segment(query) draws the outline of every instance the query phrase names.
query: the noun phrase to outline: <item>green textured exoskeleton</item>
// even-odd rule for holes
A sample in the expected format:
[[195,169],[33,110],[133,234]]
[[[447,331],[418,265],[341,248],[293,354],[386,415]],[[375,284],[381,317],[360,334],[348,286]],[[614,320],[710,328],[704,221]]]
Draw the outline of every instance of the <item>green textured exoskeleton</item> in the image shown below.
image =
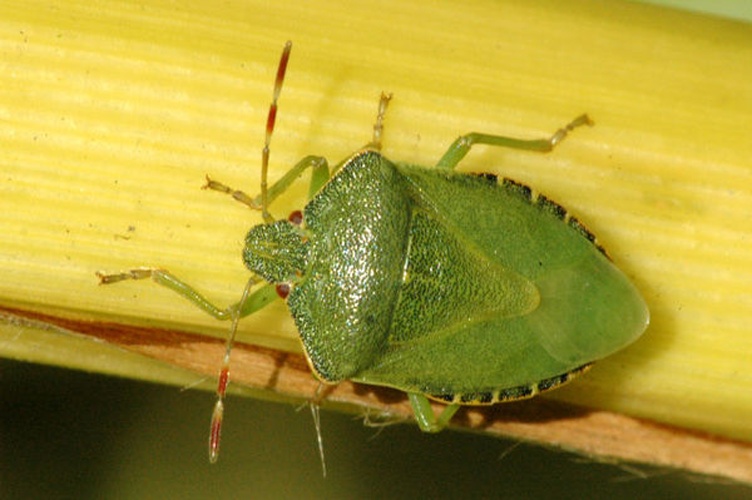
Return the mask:
[[[249,230],[243,256],[253,276],[240,303],[222,311],[164,270],[146,269],[102,277],[104,282],[149,276],[181,293],[218,318],[238,318],[260,309],[278,293],[285,297],[315,376],[328,384],[347,380],[399,389],[407,392],[422,430],[441,430],[461,404],[482,405],[525,398],[561,385],[596,361],[632,343],[647,328],[648,310],[638,291],[610,260],[593,235],[561,206],[519,183],[493,176],[457,173],[453,169],[474,144],[480,143],[539,151],[550,151],[573,127],[591,123],[584,114],[548,139],[527,141],[476,133],[460,137],[433,169],[391,162],[379,152],[381,125],[389,97],[382,96],[373,141],[330,172],[324,158],[306,157],[272,187],[266,188],[268,146],[290,45],[283,54],[270,114],[262,173],[262,194],[253,199],[210,179],[208,187],[233,194],[240,201],[262,210],[266,223]],[[313,171],[309,203],[288,220],[273,220],[266,207],[309,167]],[[427,397],[449,404],[443,414],[436,418]],[[223,397],[226,372],[218,394]]]
[[[331,384],[347,380],[387,386],[450,403],[488,404],[525,398],[561,384],[593,362],[625,347],[644,331],[648,310],[634,287],[607,257],[589,232],[560,206],[514,181],[457,173],[442,167],[433,169],[393,163],[373,149],[356,153],[304,208],[301,228],[285,220],[250,230],[244,254],[247,266],[266,280],[290,284],[287,300],[312,368],[320,379]],[[423,415],[427,430],[436,428],[429,415]],[[256,242],[275,240],[260,253]]]

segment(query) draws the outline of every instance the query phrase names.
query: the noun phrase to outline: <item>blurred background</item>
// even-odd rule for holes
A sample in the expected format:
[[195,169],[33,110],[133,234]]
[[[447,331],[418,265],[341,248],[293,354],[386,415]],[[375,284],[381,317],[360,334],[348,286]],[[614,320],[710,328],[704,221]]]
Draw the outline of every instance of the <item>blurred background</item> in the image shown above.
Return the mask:
[[574,454],[522,443],[447,431],[434,435],[423,434],[414,425],[395,425],[378,429],[365,427],[361,419],[337,413],[320,413],[328,476],[323,478],[313,423],[309,409],[230,396],[228,400],[221,458],[215,466],[208,463],[206,446],[213,394],[4,360],[0,362],[0,494],[4,498],[301,498],[625,498],[743,499],[752,497],[752,488],[683,472],[630,464],[598,463]]

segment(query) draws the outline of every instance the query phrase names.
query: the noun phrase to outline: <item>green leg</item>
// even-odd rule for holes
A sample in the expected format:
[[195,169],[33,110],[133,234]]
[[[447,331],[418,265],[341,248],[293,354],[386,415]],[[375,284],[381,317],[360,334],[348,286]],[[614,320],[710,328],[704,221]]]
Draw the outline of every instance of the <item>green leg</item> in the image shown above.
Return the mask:
[[[373,132],[371,141],[361,148],[380,151],[382,147],[382,143],[383,123],[387,108],[393,94],[382,92],[379,102],[376,120],[373,127]],[[347,162],[350,158],[347,158],[333,167],[332,172],[333,177]]]
[[435,433],[441,431],[449,422],[460,406],[456,404],[447,405],[437,419],[429,400],[425,395],[416,393],[407,393],[417,422],[420,428],[424,432]]
[[380,151],[382,146],[381,139],[383,131],[383,123],[385,114],[389,103],[392,97],[391,93],[382,92],[380,98],[376,121],[373,128],[373,133],[371,142],[365,147],[379,151]]
[[267,284],[250,294],[241,302],[222,309],[209,302],[206,298],[194,289],[165,270],[152,268],[138,268],[127,272],[112,274],[105,274],[97,272],[101,284],[109,284],[127,280],[151,279],[157,283],[179,294],[210,315],[219,320],[226,320],[233,319],[236,312],[238,317],[244,317],[253,313],[264,307],[277,298],[275,287]]
[[592,125],[593,123],[587,115],[583,114],[556,132],[549,138],[530,140],[524,140],[501,136],[476,133],[472,133],[459,137],[450,147],[437,164],[436,168],[454,169],[458,163],[462,160],[475,144],[484,144],[540,152],[549,152],[560,142],[565,138],[567,134],[575,128],[584,125]]
[[[329,180],[329,171],[328,164],[325,158],[316,156],[306,156],[294,166],[280,179],[268,189],[266,201],[267,205],[271,203],[291,185],[306,169],[310,168],[312,172],[309,188],[309,199]],[[230,195],[235,199],[253,209],[260,210],[264,210],[262,194],[252,198],[242,191],[235,190],[219,182],[212,180],[207,175],[207,184],[202,188],[215,190]]]
[[[242,191],[236,190],[208,177],[204,189],[212,189],[229,195],[238,201],[254,209],[262,211],[267,222],[272,221],[265,209],[281,194],[309,167],[312,171],[312,175],[309,187],[308,199],[311,199],[330,178],[328,164],[325,158],[317,156],[307,156],[301,160],[294,166],[280,179],[267,190],[265,201],[263,194],[266,181],[265,176],[262,172],[262,193],[252,198]],[[384,119],[387,108],[392,96],[391,94],[381,93],[376,120],[373,129],[372,140],[365,147],[371,149],[380,150]],[[343,163],[334,167],[333,172],[337,172]]]

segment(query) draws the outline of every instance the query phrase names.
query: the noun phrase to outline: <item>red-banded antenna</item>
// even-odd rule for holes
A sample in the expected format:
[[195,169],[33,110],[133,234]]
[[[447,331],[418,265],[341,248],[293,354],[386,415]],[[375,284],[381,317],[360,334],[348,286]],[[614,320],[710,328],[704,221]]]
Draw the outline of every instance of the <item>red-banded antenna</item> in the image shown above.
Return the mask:
[[278,107],[278,99],[281,91],[292,46],[292,42],[288,40],[284,47],[280,60],[275,81],[273,97],[269,110],[266,124],[265,143],[262,152],[261,189],[262,216],[266,222],[272,222],[273,220],[268,212],[267,191],[267,177],[270,149],[270,143],[276,120],[276,116]]

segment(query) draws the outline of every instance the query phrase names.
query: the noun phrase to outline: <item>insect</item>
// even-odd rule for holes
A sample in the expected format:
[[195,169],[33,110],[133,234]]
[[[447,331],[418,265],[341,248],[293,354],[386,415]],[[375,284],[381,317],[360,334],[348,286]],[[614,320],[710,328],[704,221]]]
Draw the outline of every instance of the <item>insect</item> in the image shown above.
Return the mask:
[[[252,314],[280,296],[286,301],[299,332],[308,362],[318,380],[332,384],[347,380],[406,391],[421,430],[433,433],[444,428],[461,405],[488,405],[527,398],[562,385],[588,369],[593,362],[623,348],[642,334],[649,321],[648,308],[637,290],[609,258],[592,233],[561,206],[523,184],[489,174],[474,175],[453,170],[474,145],[483,144],[543,152],[551,151],[573,128],[593,123],[583,114],[547,139],[527,140],[477,133],[460,136],[432,169],[390,161],[380,153],[384,115],[391,96],[382,93],[371,143],[329,171],[327,160],[312,155],[301,160],[273,185],[267,186],[270,141],[275,124],[278,101],[291,50],[289,41],[282,52],[268,116],[262,159],[260,194],[253,198],[207,177],[207,188],[220,191],[261,212],[264,222],[248,231],[242,257],[251,274],[240,301],[222,310],[164,269],[142,268],[115,274],[98,273],[102,284],[148,277],[180,294],[216,318],[233,320],[219,379],[210,435],[210,457],[213,462],[218,455],[225,392],[229,379],[230,354],[239,318]],[[302,211],[293,211],[288,219],[275,220],[267,209],[305,170],[312,170],[308,202]],[[447,404],[440,415],[433,414],[429,398]]]

